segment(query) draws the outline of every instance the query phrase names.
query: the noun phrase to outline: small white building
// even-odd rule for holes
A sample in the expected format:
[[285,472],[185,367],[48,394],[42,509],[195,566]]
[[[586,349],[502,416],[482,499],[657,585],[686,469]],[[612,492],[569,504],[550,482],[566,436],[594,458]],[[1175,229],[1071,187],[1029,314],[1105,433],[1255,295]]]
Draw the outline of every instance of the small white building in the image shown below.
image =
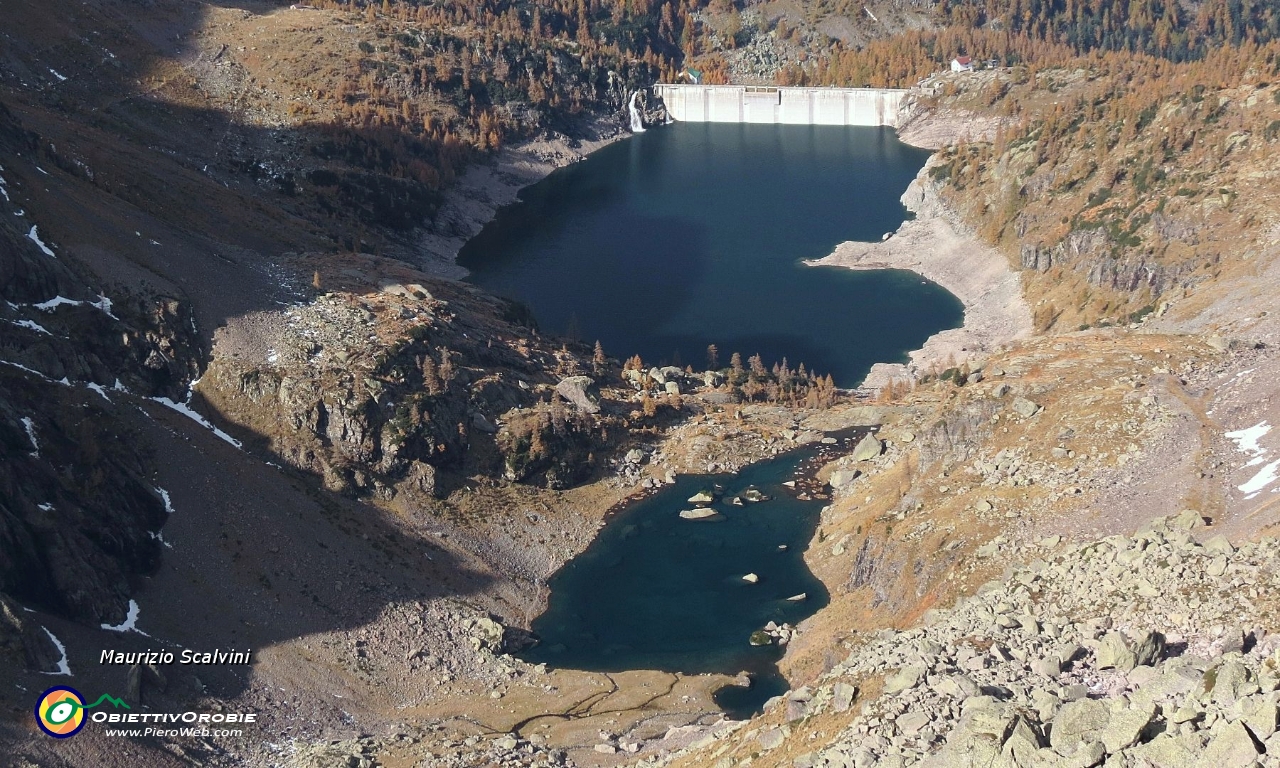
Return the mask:
[[950,67],[952,72],[968,72],[974,70],[974,65],[970,56],[958,56],[951,61]]

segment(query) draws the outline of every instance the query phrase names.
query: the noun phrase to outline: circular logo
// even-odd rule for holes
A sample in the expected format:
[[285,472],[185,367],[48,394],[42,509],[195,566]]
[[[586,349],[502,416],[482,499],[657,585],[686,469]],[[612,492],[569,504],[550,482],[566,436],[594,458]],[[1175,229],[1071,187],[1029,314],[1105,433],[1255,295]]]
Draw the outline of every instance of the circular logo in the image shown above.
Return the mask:
[[41,696],[35,708],[35,717],[40,728],[47,734],[56,738],[67,738],[79,732],[85,724],[84,701],[80,693],[69,687],[60,686],[48,689]]

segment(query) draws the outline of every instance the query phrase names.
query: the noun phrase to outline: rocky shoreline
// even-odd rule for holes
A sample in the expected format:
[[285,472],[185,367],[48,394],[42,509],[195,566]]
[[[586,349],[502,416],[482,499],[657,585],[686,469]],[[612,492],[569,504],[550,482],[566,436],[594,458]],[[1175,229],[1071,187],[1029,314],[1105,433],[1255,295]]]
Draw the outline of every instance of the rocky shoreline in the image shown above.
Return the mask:
[[934,162],[932,157],[901,197],[903,204],[915,215],[882,243],[843,242],[827,257],[806,262],[811,265],[836,266],[862,270],[885,269],[907,269],[940,285],[963,301],[965,312],[963,326],[933,334],[920,349],[910,352],[908,364],[876,363],[862,384],[863,388],[879,388],[895,380],[915,380],[932,370],[979,360],[1006,343],[1032,335],[1033,327],[1031,312],[1022,294],[1020,274],[1011,269],[1003,254],[979,241],[977,237],[941,199],[929,174]]
[[448,191],[438,213],[418,241],[416,265],[429,274],[450,279],[462,279],[469,273],[455,262],[462,246],[493,219],[499,209],[517,201],[520,190],[539,181],[557,169],[582,160],[588,155],[616,141],[631,135],[615,115],[593,118],[574,136],[555,132],[501,149],[495,160],[470,166],[464,175]]

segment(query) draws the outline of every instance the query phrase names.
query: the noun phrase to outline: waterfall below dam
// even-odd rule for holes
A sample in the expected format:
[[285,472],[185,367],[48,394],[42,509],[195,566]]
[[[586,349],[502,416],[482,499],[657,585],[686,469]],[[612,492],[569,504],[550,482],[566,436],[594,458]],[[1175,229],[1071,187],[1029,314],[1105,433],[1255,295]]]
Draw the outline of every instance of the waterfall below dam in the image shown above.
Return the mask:
[[691,85],[686,84],[658,84],[653,86],[654,93],[663,99],[669,115],[678,122],[705,122],[806,125],[879,126],[896,127],[899,107],[907,91],[899,89]]
[[633,133],[640,133],[645,130],[641,113],[637,105],[637,100],[640,95],[640,91],[636,90],[632,95],[629,102],[630,128]]

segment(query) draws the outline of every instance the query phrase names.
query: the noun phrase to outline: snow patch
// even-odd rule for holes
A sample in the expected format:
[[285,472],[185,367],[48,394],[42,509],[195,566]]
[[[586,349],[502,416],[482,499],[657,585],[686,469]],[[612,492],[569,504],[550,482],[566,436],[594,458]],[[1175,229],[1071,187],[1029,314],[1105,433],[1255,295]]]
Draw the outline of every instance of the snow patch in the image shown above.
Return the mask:
[[1254,498],[1265,488],[1275,482],[1278,478],[1277,471],[1280,467],[1280,458],[1261,468],[1249,481],[1237,488],[1244,493],[1246,499]]
[[144,636],[149,636],[137,628],[136,623],[140,612],[140,608],[136,600],[130,600],[127,615],[125,620],[122,624],[113,626],[105,623],[101,624],[101,628],[105,630],[123,633],[132,632],[136,632]]
[[110,398],[106,393],[106,391],[102,386],[92,382],[84,384],[87,388],[95,392],[108,402],[112,402]]
[[[62,382],[56,382],[46,375],[36,370],[30,368],[23,365],[4,360],[0,360],[0,364],[7,365],[21,370],[34,375],[46,381],[57,383],[64,383]],[[64,377],[64,382],[66,381]]]
[[97,302],[89,302],[71,299],[61,296],[57,296],[47,301],[30,305],[43,311],[50,312],[62,305],[76,306],[87,305],[98,309],[113,319],[118,319],[112,312],[113,302],[103,294],[100,294]]
[[38,234],[38,226],[33,224],[28,233],[27,237],[37,245],[43,253],[51,257],[56,258],[56,256],[49,246],[42,241]]
[[1225,433],[1225,437],[1236,443],[1237,450],[1244,453],[1248,453],[1255,457],[1263,454],[1267,451],[1259,445],[1259,439],[1271,431],[1272,427],[1265,420],[1249,428]]
[[22,319],[24,320],[7,320],[10,324],[25,328],[49,335],[53,335],[51,332],[33,321]]
[[70,669],[66,647],[50,630],[42,626],[43,630],[62,655],[58,663],[58,672],[46,672],[42,674],[73,676]]
[[32,306],[43,311],[50,312],[59,306],[65,305],[76,306],[84,304],[84,302],[79,300],[74,300],[61,296],[57,296],[52,299],[40,303],[34,304]]
[[169,398],[161,397],[156,397],[151,399],[190,418],[211,431],[218,437],[239,449],[243,449],[242,443],[215,426],[197,412],[184,403],[177,403]]
[[158,487],[154,489],[161,498],[163,502],[165,509],[168,514],[172,515],[174,511],[169,493],[165,489]]
[[33,448],[29,455],[35,458],[39,458],[39,443],[35,431],[34,421],[29,417],[22,417],[20,420],[24,426],[29,439]]
[[1263,462],[1267,449],[1260,446],[1259,440],[1271,431],[1272,428],[1265,420],[1249,428],[1225,433],[1226,437],[1236,443],[1237,451],[1249,454],[1252,458],[1243,466],[1247,467],[1255,466]]

